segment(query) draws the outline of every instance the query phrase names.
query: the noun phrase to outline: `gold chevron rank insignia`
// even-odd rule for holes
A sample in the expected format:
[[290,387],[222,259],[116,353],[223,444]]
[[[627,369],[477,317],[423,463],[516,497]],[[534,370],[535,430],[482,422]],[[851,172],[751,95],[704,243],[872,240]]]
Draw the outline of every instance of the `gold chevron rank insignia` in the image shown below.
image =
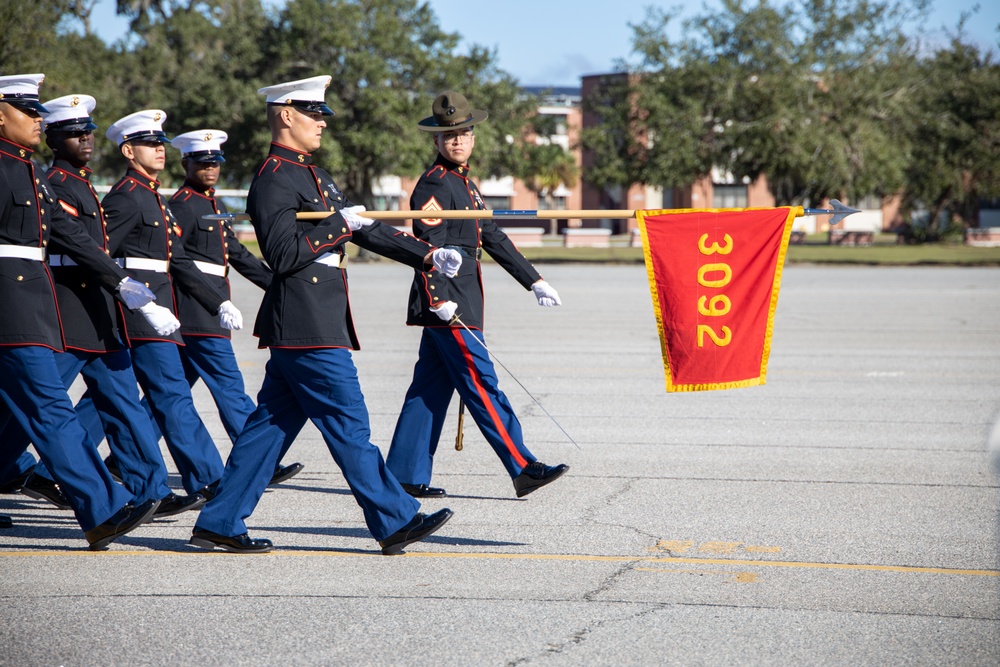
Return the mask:
[[[421,208],[422,211],[442,211],[443,209],[437,201],[436,198],[432,196]],[[420,220],[425,224],[432,226],[438,225],[442,222],[442,218],[425,218]]]

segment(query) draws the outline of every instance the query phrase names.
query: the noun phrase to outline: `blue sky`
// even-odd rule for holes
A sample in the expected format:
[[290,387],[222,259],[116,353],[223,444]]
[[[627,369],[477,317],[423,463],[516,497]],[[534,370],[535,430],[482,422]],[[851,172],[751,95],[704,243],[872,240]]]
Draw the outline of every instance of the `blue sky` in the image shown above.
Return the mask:
[[[680,3],[649,0],[462,0],[429,0],[443,29],[463,35],[464,44],[475,43],[496,49],[501,67],[512,74],[524,85],[577,86],[581,75],[611,71],[616,60],[630,57],[632,32],[628,24],[641,22],[645,16],[645,8],[651,5],[675,6]],[[968,36],[982,47],[997,50],[1000,3],[995,0],[934,0],[934,9],[926,26],[913,26],[914,33],[931,42],[946,43],[945,28],[954,29],[961,14],[979,6],[980,10],[967,26]],[[99,0],[92,23],[99,34],[108,42],[123,35],[128,24],[114,15],[115,0]],[[685,17],[700,13],[701,4],[690,3],[680,16]],[[706,0],[703,4],[709,7],[719,7],[718,0]],[[267,0],[273,5],[282,0]]]

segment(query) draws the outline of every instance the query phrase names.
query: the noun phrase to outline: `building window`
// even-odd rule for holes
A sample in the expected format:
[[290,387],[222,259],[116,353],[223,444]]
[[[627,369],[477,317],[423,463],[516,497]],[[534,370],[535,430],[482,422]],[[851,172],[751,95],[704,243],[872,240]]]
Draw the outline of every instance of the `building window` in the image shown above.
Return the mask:
[[664,209],[671,209],[675,208],[674,201],[674,188],[670,187],[664,187],[662,190],[662,196],[661,207]]
[[400,210],[399,203],[399,199],[396,197],[375,195],[373,198],[373,203],[375,207],[375,210],[388,211],[393,211]]
[[745,208],[748,204],[748,189],[746,185],[735,185],[713,184],[713,208]]
[[510,210],[510,198],[501,196],[484,196],[483,198],[488,210]]
[[858,199],[855,205],[858,208],[862,210],[881,210],[882,206],[882,198],[877,195],[868,195]]
[[538,204],[538,210],[566,210],[566,197],[555,196],[550,198],[543,197],[539,197]]

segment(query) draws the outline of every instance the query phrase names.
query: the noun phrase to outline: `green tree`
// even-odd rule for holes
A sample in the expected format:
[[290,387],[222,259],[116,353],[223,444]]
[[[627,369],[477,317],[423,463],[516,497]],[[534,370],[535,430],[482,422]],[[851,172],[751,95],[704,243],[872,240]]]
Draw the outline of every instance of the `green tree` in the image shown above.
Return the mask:
[[[528,148],[528,157],[525,161],[527,173],[525,183],[533,192],[542,197],[547,209],[553,209],[555,200],[554,191],[560,186],[571,188],[577,184],[577,166],[574,157],[558,144],[545,143]],[[550,233],[557,234],[557,221],[552,219]]]
[[[256,90],[263,85],[260,72],[265,65],[261,37],[272,25],[260,0],[202,0],[197,3],[154,3],[157,13],[150,11],[132,23],[132,31],[123,45],[125,63],[119,83],[121,92],[116,101],[118,117],[145,108],[161,108],[167,113],[165,128],[170,136],[201,128],[216,128],[227,132],[229,138],[224,147],[227,161],[222,173],[223,182],[246,188],[265,152],[268,141],[263,102]],[[165,182],[179,183],[183,173],[179,154],[172,151],[168,153]]]
[[[533,102],[523,97],[515,80],[497,66],[495,52],[476,44],[457,54],[460,35],[443,31],[428,4],[414,0],[289,0],[270,10],[262,0],[118,0],[117,11],[130,19],[130,33],[109,47],[91,33],[89,23],[94,0],[42,0],[32,3],[0,3],[0,26],[8,37],[0,47],[0,63],[5,71],[46,71],[45,98],[73,92],[92,94],[99,102],[94,116],[103,131],[117,118],[147,107],[166,110],[168,135],[211,126],[227,131],[225,183],[247,186],[269,143],[263,100],[255,91],[264,85],[321,74],[333,76],[327,100],[336,112],[316,160],[336,175],[352,199],[371,206],[373,184],[380,175],[418,175],[435,157],[429,135],[416,129],[416,122],[429,114],[434,96],[447,89],[461,90],[476,107],[490,111],[489,121],[478,127],[473,170],[477,178],[515,173],[523,156],[523,138]],[[116,148],[98,136],[94,166],[103,179],[115,179],[123,167]],[[163,179],[166,185],[176,185],[181,175],[180,160],[172,153]]]
[[168,9],[170,0],[125,0],[116,0],[116,13],[129,19],[132,30],[137,30],[152,21],[157,17],[161,20],[166,20],[169,15]]
[[[637,103],[637,94],[630,76],[626,74],[616,74],[601,78],[583,98],[584,126],[580,141],[583,152],[583,177],[603,191],[602,201],[606,208],[620,209],[627,205],[609,194],[618,189],[644,182],[646,165],[648,161],[648,147],[641,125],[642,118],[650,112],[646,109],[640,109]],[[683,154],[680,150],[672,155]]]
[[56,29],[69,7],[69,0],[39,0],[31,3],[8,2],[0,3],[0,34],[4,35],[0,43],[0,71],[6,74],[45,72],[43,65],[47,63],[47,57],[57,49],[59,38]]
[[94,7],[99,0],[70,0],[68,8],[70,14],[78,19],[83,29],[83,34],[89,36],[93,34],[91,19]]
[[333,76],[327,99],[335,113],[316,160],[334,174],[351,199],[372,207],[374,183],[377,178],[386,174],[417,175],[431,162],[435,153],[427,134],[416,129],[416,122],[429,114],[434,96],[448,89],[461,90],[475,107],[489,110],[490,120],[477,128],[476,175],[496,174],[515,162],[518,153],[512,137],[520,137],[525,117],[515,81],[495,66],[495,53],[474,45],[466,55],[455,55],[460,35],[443,31],[429,6],[416,0],[289,0],[263,40],[268,46],[262,78],[274,82],[325,74]]
[[907,184],[904,200],[904,211],[922,208],[928,211],[928,222],[924,234],[932,239],[942,233],[943,214],[950,213],[950,219],[943,220],[947,226],[975,226],[980,200],[1000,197],[1000,68],[993,55],[964,40],[960,30],[952,39],[949,46],[939,50],[921,65],[921,82],[908,127],[911,136],[912,158],[907,170]]
[[106,45],[97,35],[69,31],[61,35],[52,62],[45,64],[46,80],[42,90],[42,101],[70,94],[87,94],[93,96],[98,104],[92,116],[99,129],[95,131],[95,151],[90,165],[97,174],[96,182],[113,182],[121,173],[123,163],[117,148],[106,139],[104,134],[109,125],[126,113],[121,91],[125,76],[126,57],[119,49]]
[[[559,144],[553,141],[553,137],[556,133],[556,116],[536,114],[530,124],[531,134],[525,143],[524,156],[521,161],[518,173],[528,188],[542,199],[548,210],[553,209],[555,200],[554,192],[561,186],[572,188],[578,183],[579,171],[574,156]],[[552,219],[550,225],[550,233],[554,235],[558,232],[558,220]]]
[[685,21],[682,40],[672,41],[666,31],[675,15],[650,9],[645,21],[635,27],[634,51],[640,56],[640,68],[631,78],[627,96],[618,92],[616,132],[631,132],[635,140],[586,135],[584,145],[594,152],[596,166],[587,172],[587,178],[610,183],[617,171],[622,184],[645,183],[671,187],[689,184],[717,167],[743,179],[765,174],[778,203],[810,202],[829,195],[847,199],[902,188],[908,147],[899,120],[912,100],[915,50],[901,28],[926,14],[926,0],[906,4],[895,0],[802,0],[779,4],[766,1],[723,0],[721,9]]
[[[86,20],[93,3],[66,0],[42,0],[28,3],[0,3],[0,30],[5,37],[0,44],[0,70],[6,74],[42,72],[46,77],[39,91],[42,101],[74,93],[93,95],[99,103],[94,115],[101,129],[118,117],[115,102],[121,97],[119,88],[124,74],[121,53],[87,31]],[[99,167],[114,160],[101,160],[112,151],[99,136],[95,146],[95,166]],[[37,157],[44,162],[48,158],[48,152],[43,142]]]

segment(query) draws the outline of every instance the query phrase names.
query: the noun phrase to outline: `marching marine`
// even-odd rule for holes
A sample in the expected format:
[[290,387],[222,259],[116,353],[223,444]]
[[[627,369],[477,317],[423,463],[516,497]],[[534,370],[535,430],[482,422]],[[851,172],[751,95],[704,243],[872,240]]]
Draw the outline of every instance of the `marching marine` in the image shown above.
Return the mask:
[[[461,260],[455,251],[436,249],[387,225],[359,215],[363,208],[352,206],[328,173],[312,164],[312,152],[320,147],[326,116],[334,114],[323,101],[331,76],[318,76],[259,89],[265,97],[272,144],[251,185],[247,209],[253,222],[262,253],[275,274],[266,292],[256,320],[255,333],[271,352],[257,407],[233,447],[216,497],[201,510],[190,544],[242,553],[262,553],[274,548],[270,540],[249,537],[245,522],[259,502],[279,457],[309,419],[319,429],[364,515],[369,530],[387,555],[400,553],[405,546],[438,530],[453,514],[447,508],[426,516],[386,468],[380,451],[370,440],[369,418],[350,351],[359,349],[349,302],[345,244],[349,241],[413,267],[433,266],[453,274]],[[299,212],[323,213],[319,220],[297,218]]]
[[[38,90],[43,74],[0,76],[0,309],[5,314],[0,320],[0,394],[7,419],[15,419],[25,431],[70,504],[92,550],[98,550],[147,521],[159,506],[157,498],[135,505],[129,490],[113,481],[75,411],[56,366],[54,351],[63,352],[65,344],[52,276],[45,259],[50,238],[59,239],[64,252],[79,265],[90,270],[103,287],[121,299],[127,309],[142,307],[156,298],[148,288],[129,278],[76,222],[67,216],[32,160],[33,150],[41,141],[41,114],[48,110],[39,102]],[[0,449],[8,450],[8,442],[0,442]]]
[[[78,265],[63,249],[57,238],[49,246],[49,263],[52,268],[67,352],[56,356],[57,367],[68,390],[78,375],[82,375],[100,418],[100,428],[90,433],[95,443],[106,436],[119,464],[116,475],[134,495],[137,504],[153,498],[161,501],[154,516],[163,517],[199,507],[204,501],[200,496],[182,497],[172,493],[167,485],[167,473],[149,417],[139,405],[139,395],[129,353],[119,340],[114,308],[108,296],[93,279],[91,272]],[[46,175],[62,209],[86,230],[98,247],[107,252],[106,222],[100,201],[90,182],[91,172],[87,165],[93,152],[95,126],[90,115],[97,104],[93,97],[79,94],[66,96],[44,103],[49,112],[42,114],[47,143],[54,153],[54,162]],[[23,493],[34,496],[41,491],[53,503],[62,496],[41,463],[24,485]],[[29,442],[24,433],[8,433],[6,429],[0,435],[0,439],[9,440],[20,437],[26,448]],[[165,310],[162,306],[148,304],[144,311]]]
[[[186,176],[184,184],[171,198],[169,205],[179,232],[179,239],[194,264],[217,289],[228,297],[231,293],[228,274],[233,269],[265,291],[271,282],[272,271],[240,243],[227,219],[205,219],[205,215],[228,213],[227,207],[214,194],[225,158],[222,145],[229,138],[226,132],[214,129],[201,129],[174,136],[171,145],[180,151]],[[231,441],[235,441],[256,406],[248,395],[232,347],[230,330],[220,326],[218,319],[197,300],[175,286],[174,292],[185,346],[180,349],[189,386],[201,378],[209,389],[219,412],[220,419]],[[284,466],[278,465],[269,485],[288,480],[303,469],[301,462]]]
[[223,470],[222,457],[195,408],[178,349],[183,344],[174,303],[173,287],[175,283],[217,317],[223,328],[236,329],[242,327],[242,316],[226,294],[209,282],[185,252],[177,237],[178,228],[164,198],[160,195],[158,177],[165,164],[165,144],[170,141],[161,127],[167,116],[162,110],[148,109],[121,118],[109,127],[106,135],[117,145],[128,166],[125,176],[116,183],[103,201],[107,223],[108,245],[111,253],[131,276],[149,286],[165,308],[161,318],[148,320],[119,308],[119,321],[125,342],[130,348],[136,375],[189,495],[198,494],[210,499]]
[[[430,486],[434,456],[452,393],[457,392],[512,479],[517,497],[522,497],[558,478],[568,470],[568,465],[547,466],[536,459],[524,443],[521,426],[505,394],[499,389],[496,373],[484,342],[484,295],[480,258],[484,250],[526,289],[532,290],[540,306],[560,306],[559,295],[539,274],[492,219],[474,217],[473,211],[487,208],[470,174],[468,161],[475,144],[474,126],[488,118],[486,111],[471,109],[464,95],[449,90],[434,100],[431,115],[418,123],[418,129],[431,133],[439,155],[431,168],[418,180],[411,197],[410,209],[426,211],[429,217],[413,220],[414,235],[436,246],[456,249],[465,258],[456,278],[446,281],[433,272],[417,270],[410,291],[407,325],[423,327],[418,357],[386,460],[387,466],[414,497],[445,497],[444,488]],[[469,210],[469,219],[434,219],[434,210]],[[465,326],[452,322],[456,314]]]

